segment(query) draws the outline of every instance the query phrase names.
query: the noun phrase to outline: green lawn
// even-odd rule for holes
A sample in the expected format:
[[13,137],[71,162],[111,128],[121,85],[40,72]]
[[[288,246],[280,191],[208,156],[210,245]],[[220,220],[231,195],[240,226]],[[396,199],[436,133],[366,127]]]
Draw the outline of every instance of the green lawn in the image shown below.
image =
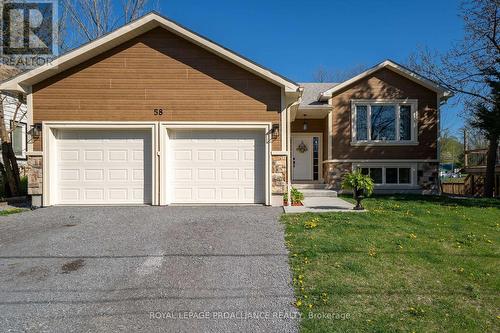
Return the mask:
[[[364,200],[364,205],[370,211],[363,213],[336,213],[284,215],[282,220],[286,227],[286,240],[290,253],[290,262],[293,271],[297,305],[302,314],[301,328],[303,332],[356,332],[360,331],[383,332],[500,332],[500,200],[474,199],[452,199],[424,196],[383,196]],[[331,317],[324,319],[317,319],[319,315]],[[310,319],[311,314],[315,315],[316,319]]]
[[4,216],[19,213],[24,211],[27,209],[17,208],[10,208],[8,209],[0,210],[0,216]]

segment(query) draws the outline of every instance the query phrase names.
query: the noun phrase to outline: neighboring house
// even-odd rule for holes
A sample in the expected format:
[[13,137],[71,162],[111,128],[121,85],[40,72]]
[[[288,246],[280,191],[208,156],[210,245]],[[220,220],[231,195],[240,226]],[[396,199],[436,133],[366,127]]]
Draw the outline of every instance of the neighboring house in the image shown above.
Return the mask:
[[[0,98],[5,98],[3,102],[4,114],[5,118],[4,119],[7,130],[11,131],[11,137],[13,149],[18,159],[18,164],[23,167],[26,164],[27,138],[27,122],[26,111],[27,107],[26,104],[22,104],[16,114],[16,109],[18,104],[18,100],[14,95],[8,94],[0,94]],[[15,75],[16,71],[15,69],[5,65],[0,65],[0,81],[7,79]],[[16,129],[12,130],[14,115],[15,113],[18,127]],[[0,153],[0,161],[3,159]]]
[[175,203],[245,203],[282,204],[281,198],[294,182],[325,182],[338,189],[342,175],[357,167],[374,178],[378,189],[401,190],[432,190],[437,183],[438,160],[439,107],[448,96],[444,89],[391,61],[386,61],[350,80],[337,84],[298,84],[251,61],[157,14],[149,14],[99,39],[62,56],[51,64],[28,72],[1,84],[1,89],[27,93],[28,109],[28,127],[34,134],[28,146],[28,160],[30,167],[29,189],[35,203],[43,201],[44,206],[63,204],[144,204],[163,205]]

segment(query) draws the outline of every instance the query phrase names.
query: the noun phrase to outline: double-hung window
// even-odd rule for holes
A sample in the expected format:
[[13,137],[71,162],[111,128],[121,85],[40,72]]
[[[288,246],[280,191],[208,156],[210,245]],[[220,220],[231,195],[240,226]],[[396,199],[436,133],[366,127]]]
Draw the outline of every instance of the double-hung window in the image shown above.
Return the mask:
[[405,144],[417,142],[417,135],[416,131],[417,125],[417,100],[411,100],[382,101],[376,100],[354,100],[352,103],[352,126],[353,130],[352,141],[355,144],[366,144],[370,143],[377,144]]

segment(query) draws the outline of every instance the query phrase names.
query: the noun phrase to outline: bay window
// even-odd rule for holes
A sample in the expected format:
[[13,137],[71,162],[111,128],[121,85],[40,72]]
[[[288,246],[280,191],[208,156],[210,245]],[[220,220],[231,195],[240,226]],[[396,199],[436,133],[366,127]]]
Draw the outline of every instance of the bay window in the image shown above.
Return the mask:
[[417,102],[413,100],[379,101],[380,100],[355,100],[352,102],[353,134],[353,143],[395,144],[416,143],[417,109]]

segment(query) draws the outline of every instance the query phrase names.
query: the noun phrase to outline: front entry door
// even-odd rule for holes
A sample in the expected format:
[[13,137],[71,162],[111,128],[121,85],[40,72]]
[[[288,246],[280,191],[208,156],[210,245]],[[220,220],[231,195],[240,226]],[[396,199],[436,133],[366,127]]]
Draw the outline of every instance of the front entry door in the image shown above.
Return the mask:
[[293,172],[292,176],[293,180],[313,180],[313,136],[298,136],[296,137],[292,137],[292,156]]

